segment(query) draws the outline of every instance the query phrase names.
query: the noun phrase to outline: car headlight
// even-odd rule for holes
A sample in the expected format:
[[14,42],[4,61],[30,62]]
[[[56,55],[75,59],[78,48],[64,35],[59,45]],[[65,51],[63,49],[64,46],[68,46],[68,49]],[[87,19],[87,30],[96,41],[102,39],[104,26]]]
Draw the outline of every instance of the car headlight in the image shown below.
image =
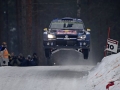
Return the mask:
[[52,34],[48,34],[48,38],[53,39],[51,38],[56,38],[56,36]]
[[80,39],[85,40],[86,39],[86,35],[82,35],[77,37],[79,38],[77,39]]

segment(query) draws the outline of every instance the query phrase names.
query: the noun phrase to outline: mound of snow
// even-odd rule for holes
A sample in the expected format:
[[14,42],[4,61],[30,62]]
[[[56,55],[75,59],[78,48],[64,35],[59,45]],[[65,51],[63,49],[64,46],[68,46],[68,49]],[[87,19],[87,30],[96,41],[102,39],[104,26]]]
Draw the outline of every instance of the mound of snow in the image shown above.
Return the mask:
[[86,88],[85,90],[108,90],[108,89],[106,89],[106,86],[109,82],[114,81],[114,85],[109,87],[109,89],[110,90],[120,90],[120,53],[116,54],[114,54],[103,58],[101,63],[97,64],[97,66],[89,72],[86,85],[85,88]]

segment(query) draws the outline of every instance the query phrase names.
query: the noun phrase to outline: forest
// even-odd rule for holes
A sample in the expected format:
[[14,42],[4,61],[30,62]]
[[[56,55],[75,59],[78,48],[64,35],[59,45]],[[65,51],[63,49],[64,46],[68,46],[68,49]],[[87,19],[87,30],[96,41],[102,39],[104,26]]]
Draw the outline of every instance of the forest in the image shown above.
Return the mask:
[[0,0],[0,45],[3,41],[7,42],[8,48],[9,53],[14,52],[17,54],[22,53],[26,56],[26,55],[31,54],[35,52],[38,54],[40,60],[39,65],[44,65],[45,63],[45,59],[43,45],[43,41],[42,43],[43,38],[42,33],[43,35],[43,29],[49,26],[50,21],[56,18],[68,17],[81,18],[85,24],[86,28],[90,28],[91,30],[91,44],[92,54],[94,58],[94,59],[101,60],[104,56],[104,51],[108,35],[108,29],[110,26],[110,38],[117,40],[120,42],[120,34],[119,36],[120,30],[120,9],[119,0]]

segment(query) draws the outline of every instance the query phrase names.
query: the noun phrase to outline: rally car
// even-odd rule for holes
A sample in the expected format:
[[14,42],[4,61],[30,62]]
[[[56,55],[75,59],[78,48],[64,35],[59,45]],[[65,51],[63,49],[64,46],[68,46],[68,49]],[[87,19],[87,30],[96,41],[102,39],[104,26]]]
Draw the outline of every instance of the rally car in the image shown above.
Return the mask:
[[83,57],[84,59],[88,59],[90,48],[90,29],[87,29],[86,31],[83,21],[80,19],[68,17],[66,17],[64,18],[56,19],[52,20],[49,26],[49,28],[44,28],[43,37],[43,44],[45,52],[45,55],[49,63],[53,62],[51,61],[49,61],[52,53],[53,52],[56,50],[63,48],[67,49],[71,49],[71,48],[78,51],[79,52],[83,53]]

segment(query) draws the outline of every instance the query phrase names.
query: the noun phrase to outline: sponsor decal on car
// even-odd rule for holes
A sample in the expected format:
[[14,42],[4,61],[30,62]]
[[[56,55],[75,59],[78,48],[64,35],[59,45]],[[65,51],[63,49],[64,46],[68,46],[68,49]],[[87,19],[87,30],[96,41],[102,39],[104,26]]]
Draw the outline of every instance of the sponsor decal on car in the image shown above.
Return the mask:
[[73,35],[77,34],[77,31],[71,30],[59,30],[58,29],[57,34],[73,34]]

